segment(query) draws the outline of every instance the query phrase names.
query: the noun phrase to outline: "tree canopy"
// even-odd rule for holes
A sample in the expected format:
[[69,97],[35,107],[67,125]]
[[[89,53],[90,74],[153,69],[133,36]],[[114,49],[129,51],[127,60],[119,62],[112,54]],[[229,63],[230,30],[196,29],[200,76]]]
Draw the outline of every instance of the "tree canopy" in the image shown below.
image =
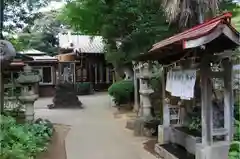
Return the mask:
[[59,20],[57,19],[58,13],[57,11],[48,11],[50,12],[46,12],[42,13],[40,17],[36,18],[33,22],[33,24],[29,24],[24,27],[21,32],[18,32],[18,36],[14,38],[10,38],[11,42],[15,44],[16,49],[19,51],[27,49],[35,49],[40,51],[45,52],[53,56],[56,52],[57,54],[58,44],[58,40],[57,36],[59,32],[63,30],[64,28]]
[[[17,51],[27,49],[32,46],[32,45],[37,43],[37,46],[35,46],[35,49],[40,48],[42,48],[45,43],[49,42],[49,40],[47,41],[42,41],[52,36],[48,34],[44,34],[35,31],[31,29],[30,31],[29,28],[31,28],[37,24],[35,19],[40,19],[45,16],[44,15],[43,13],[37,11],[42,7],[44,7],[48,5],[51,1],[52,0],[4,0],[4,24],[3,31],[8,34],[6,34],[4,38],[5,38],[11,41],[14,45]],[[45,46],[45,48],[50,48],[49,46]],[[30,33],[34,31],[34,35]],[[16,38],[16,34],[18,35]],[[36,42],[39,41],[38,43]]]
[[40,11],[39,13],[38,10],[39,8],[47,6],[51,1],[52,0],[4,0],[4,31],[10,33],[14,32],[25,27],[25,26],[29,24],[31,25],[35,19],[41,15]]
[[129,0],[75,0],[70,2],[63,8],[61,18],[66,23],[73,27],[74,30],[84,34],[93,35],[99,35],[104,38],[105,46],[105,56],[107,60],[116,66],[131,62],[132,58],[140,53],[144,53],[151,47],[153,43],[173,34],[175,31],[174,27],[168,25],[164,16],[164,14],[160,6],[160,1],[158,0],[149,1]]
[[228,11],[236,12],[235,8],[239,8],[238,4],[235,1],[231,0],[197,0],[199,1],[193,0],[162,0],[162,7],[167,18],[167,20],[171,23],[177,23],[179,27],[179,28],[183,29],[191,27],[202,22],[206,19],[211,18],[222,12],[227,10]]

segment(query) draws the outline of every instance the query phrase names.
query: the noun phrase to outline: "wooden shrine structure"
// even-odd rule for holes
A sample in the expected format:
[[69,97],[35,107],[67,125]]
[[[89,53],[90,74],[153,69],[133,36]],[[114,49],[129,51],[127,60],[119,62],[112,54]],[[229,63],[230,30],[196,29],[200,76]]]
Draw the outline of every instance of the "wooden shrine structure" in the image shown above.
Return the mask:
[[57,57],[59,62],[59,66],[58,77],[69,81],[73,83],[90,83],[94,90],[106,90],[113,82],[113,74],[114,76],[113,66],[107,63],[104,57],[104,46],[102,41],[102,37],[98,36],[93,36],[95,37],[84,35],[80,35],[72,33],[65,34],[59,34],[59,39],[60,47],[59,54]]
[[[186,137],[187,134],[181,135],[177,135],[176,127],[180,125],[171,124],[170,120],[169,105],[166,100],[163,100],[163,123],[161,126],[163,131],[162,140],[156,145],[156,149],[159,153],[159,155],[165,159],[176,159],[177,157],[171,154],[167,153],[165,145],[169,143],[174,143],[181,144],[190,153],[194,153],[196,159],[228,159],[228,153],[233,134],[233,101],[232,78],[232,65],[231,58],[234,49],[240,45],[240,35],[231,24],[231,13],[226,13],[224,14],[169,38],[154,44],[152,48],[148,53],[140,55],[138,60],[142,62],[155,61],[159,61],[165,68],[165,72],[170,65],[178,63],[179,65],[178,69],[194,69],[198,71],[200,78],[200,97],[201,119],[201,136],[199,140],[194,140],[194,144],[191,139]],[[211,78],[223,80],[224,85],[223,94],[223,102],[224,120],[221,128],[215,128],[213,125],[213,115],[214,111],[212,98],[213,94]],[[216,63],[221,64],[221,69],[217,70],[218,71],[212,69],[212,65]],[[165,79],[163,79],[163,90],[162,94],[164,99],[166,94],[165,87]],[[174,133],[174,137],[170,135]]]

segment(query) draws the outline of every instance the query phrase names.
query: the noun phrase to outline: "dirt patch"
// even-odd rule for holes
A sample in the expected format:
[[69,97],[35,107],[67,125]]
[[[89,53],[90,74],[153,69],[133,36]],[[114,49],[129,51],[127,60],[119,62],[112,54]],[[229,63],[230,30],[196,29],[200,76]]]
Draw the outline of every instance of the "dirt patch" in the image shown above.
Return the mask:
[[70,129],[70,126],[58,124],[54,124],[54,131],[55,129],[52,140],[48,148],[47,152],[45,152],[38,157],[36,158],[39,159],[67,159],[65,145],[65,139]]
[[155,144],[157,143],[157,139],[152,139],[148,140],[148,141],[144,143],[144,149],[152,154],[152,155],[157,156],[158,156],[158,155],[155,150]]
[[137,113],[133,112],[132,106],[130,105],[131,106],[121,107],[120,108],[114,107],[112,109],[114,117],[115,118],[124,118],[128,119],[131,118],[135,118],[137,117]]

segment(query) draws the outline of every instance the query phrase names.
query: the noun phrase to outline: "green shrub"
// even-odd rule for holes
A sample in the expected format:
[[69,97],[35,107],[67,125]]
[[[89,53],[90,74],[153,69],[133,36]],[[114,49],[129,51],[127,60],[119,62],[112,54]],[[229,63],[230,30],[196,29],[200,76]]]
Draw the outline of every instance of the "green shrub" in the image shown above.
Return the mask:
[[90,82],[77,82],[75,85],[75,87],[77,94],[81,95],[90,94],[92,91],[92,86]]
[[132,102],[134,99],[134,85],[132,80],[123,80],[112,84],[108,89],[108,92],[110,96],[112,96],[115,103],[115,104],[119,106],[121,104],[126,104]]
[[238,102],[237,100],[234,104],[234,117],[235,119],[239,119],[240,117],[240,99]]
[[234,136],[234,140],[231,144],[230,150],[229,153],[229,159],[240,159],[240,155],[239,157],[240,151],[240,121],[238,120],[239,118],[240,113],[239,115],[239,113],[240,109],[239,111],[240,102],[238,101],[237,101],[234,106],[235,106],[234,109],[235,107],[234,111],[234,115],[235,119],[234,124],[236,130]]
[[229,155],[229,159],[240,159],[240,155],[239,157],[240,151],[240,141],[233,141],[231,145]]
[[2,159],[32,159],[36,158],[37,154],[46,150],[47,148],[47,144],[48,144],[53,133],[53,128],[49,122],[44,120],[40,121],[37,122],[39,123],[29,124],[17,124],[15,120],[12,117],[0,116],[0,124],[1,128],[0,135],[0,144],[1,148],[0,157]]
[[150,80],[150,84],[153,90],[156,91],[162,92],[161,85],[162,85],[161,78],[161,74],[157,74],[153,76]]

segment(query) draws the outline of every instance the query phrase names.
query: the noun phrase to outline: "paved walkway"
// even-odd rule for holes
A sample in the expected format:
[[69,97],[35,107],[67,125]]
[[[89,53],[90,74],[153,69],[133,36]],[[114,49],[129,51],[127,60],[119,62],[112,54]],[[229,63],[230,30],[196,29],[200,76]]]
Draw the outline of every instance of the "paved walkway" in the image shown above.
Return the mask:
[[126,121],[123,119],[114,119],[113,114],[109,105],[109,100],[107,94],[102,93],[93,95],[85,96],[80,96],[79,98],[86,108],[82,110],[74,109],[64,109],[48,110],[46,105],[50,103],[52,99],[48,98],[44,98],[40,99],[36,102],[35,109],[37,117],[46,118],[50,120],[55,123],[59,123],[64,124],[71,125],[71,129],[66,139],[66,143],[67,159],[134,159],[156,159],[155,157],[143,149],[144,138],[134,137],[132,131],[124,129]]

